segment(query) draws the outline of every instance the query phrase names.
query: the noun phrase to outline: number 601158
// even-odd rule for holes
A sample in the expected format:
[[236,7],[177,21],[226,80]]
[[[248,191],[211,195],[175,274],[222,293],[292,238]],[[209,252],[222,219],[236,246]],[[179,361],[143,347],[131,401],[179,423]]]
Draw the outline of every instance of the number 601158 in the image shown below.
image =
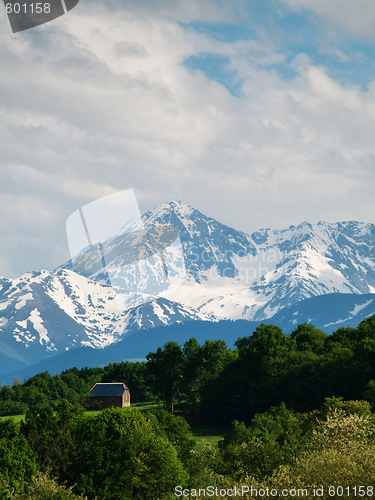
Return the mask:
[[22,4],[18,3],[13,4],[9,3],[6,4],[6,11],[8,14],[12,13],[16,14],[21,13],[25,13],[25,14],[29,13],[33,14],[34,13],[39,14],[43,13],[48,14],[50,13],[51,7],[49,3],[43,3],[26,3]]

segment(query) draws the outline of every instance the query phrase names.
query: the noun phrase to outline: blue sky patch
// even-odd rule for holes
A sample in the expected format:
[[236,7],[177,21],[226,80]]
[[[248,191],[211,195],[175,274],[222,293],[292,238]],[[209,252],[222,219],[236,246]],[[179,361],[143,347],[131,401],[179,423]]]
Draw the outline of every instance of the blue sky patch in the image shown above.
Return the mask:
[[197,69],[203,71],[207,76],[209,78],[218,82],[226,87],[234,96],[239,97],[241,94],[241,86],[242,82],[238,79],[236,72],[229,69],[229,58],[219,55],[208,53],[203,53],[196,56],[192,56],[185,61],[184,64],[188,68],[196,70]]

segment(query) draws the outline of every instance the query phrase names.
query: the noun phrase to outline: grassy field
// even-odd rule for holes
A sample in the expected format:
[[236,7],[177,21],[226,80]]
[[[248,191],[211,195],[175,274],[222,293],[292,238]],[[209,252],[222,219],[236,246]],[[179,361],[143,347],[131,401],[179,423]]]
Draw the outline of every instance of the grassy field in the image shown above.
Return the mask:
[[228,427],[215,425],[214,424],[204,423],[192,419],[186,418],[191,428],[194,437],[197,443],[201,442],[203,440],[207,440],[210,444],[215,445],[224,438],[228,430]]
[[153,403],[136,403],[131,405],[131,406],[137,408],[142,411],[163,409],[165,408],[164,404],[158,403],[159,404]]
[[0,420],[9,419],[9,418],[14,420],[14,422],[18,423],[25,420],[25,415],[16,415],[14,416],[2,416],[1,415]]
[[[156,409],[163,409],[165,405],[160,404],[146,403],[136,403],[131,405],[131,407],[136,408],[142,411],[144,411]],[[102,410],[100,410],[96,411],[86,411],[83,415],[94,416],[98,415],[101,411]]]

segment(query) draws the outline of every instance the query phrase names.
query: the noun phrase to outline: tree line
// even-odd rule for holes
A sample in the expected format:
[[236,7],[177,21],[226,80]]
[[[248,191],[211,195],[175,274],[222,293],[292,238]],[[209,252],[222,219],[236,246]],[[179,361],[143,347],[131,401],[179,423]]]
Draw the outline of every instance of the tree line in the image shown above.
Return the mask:
[[93,409],[89,396],[90,389],[95,383],[124,382],[130,389],[132,403],[149,402],[164,402],[167,409],[173,412],[175,401],[183,408],[198,412],[202,388],[211,383],[228,363],[236,357],[236,353],[227,347],[223,340],[212,341],[208,340],[202,346],[193,337],[182,346],[172,341],[168,342],[154,353],[150,352],[146,362],[127,362],[111,363],[105,367],[85,368],[81,369],[73,368],[65,371],[59,375],[52,376],[47,372],[40,373],[23,382],[14,378],[12,385],[3,385],[0,390],[0,416],[25,414],[27,409],[37,404],[48,405],[55,409],[61,400],[66,400],[72,404],[79,404],[87,410]]
[[198,413],[205,418],[229,423],[235,419],[249,423],[256,413],[262,413],[271,407],[285,403],[287,407],[299,412],[309,411],[322,405],[326,397],[342,397],[348,400],[363,399],[375,405],[375,315],[361,322],[357,328],[340,328],[330,335],[310,324],[300,324],[290,335],[286,335],[279,326],[262,324],[250,336],[238,338],[231,350],[223,340],[208,340],[202,345],[193,337],[181,346],[178,342],[170,341],[147,355],[145,362],[129,362],[113,363],[101,368],[68,369],[59,375],[51,376],[47,371],[30,378],[23,383],[17,380],[11,385],[0,387],[0,415],[25,414],[28,408],[38,404],[48,405],[55,409],[63,398],[73,404],[78,404],[90,410],[89,390],[97,382],[125,382],[130,389],[132,403],[145,402],[164,402],[166,409],[174,412],[176,405],[181,410]]
[[[71,369],[53,377],[46,372],[20,383],[16,379],[12,386],[3,386],[0,392],[0,409],[22,404],[27,411],[25,420],[19,425],[10,420],[0,419],[0,499],[71,500],[79,498],[117,500],[158,498],[162,499],[175,498],[174,489],[178,484],[195,497],[198,490],[208,485],[227,488],[237,482],[260,489],[271,488],[313,487],[318,484],[328,488],[334,479],[338,485],[375,487],[375,416],[375,315],[361,322],[357,328],[340,328],[330,336],[309,324],[298,325],[289,336],[275,325],[260,325],[251,336],[239,338],[231,350],[224,341],[207,341],[201,345],[193,337],[182,346],[172,341],[150,353],[144,363],[114,363],[102,368]],[[90,405],[88,394],[93,383],[124,381],[130,388],[133,401],[163,401],[166,410],[144,412],[134,408],[104,410],[97,414],[84,412]],[[186,421],[181,415],[226,423],[230,428],[217,447],[204,442],[197,444]],[[342,498],[342,493],[333,494],[329,498]]]

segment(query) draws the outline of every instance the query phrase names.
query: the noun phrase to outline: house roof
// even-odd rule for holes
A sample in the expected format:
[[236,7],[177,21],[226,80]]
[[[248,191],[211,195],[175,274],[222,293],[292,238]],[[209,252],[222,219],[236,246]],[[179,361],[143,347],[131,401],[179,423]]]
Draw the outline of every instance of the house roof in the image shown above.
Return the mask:
[[124,383],[96,383],[90,390],[90,396],[94,397],[117,396],[122,396],[126,390],[129,390]]

